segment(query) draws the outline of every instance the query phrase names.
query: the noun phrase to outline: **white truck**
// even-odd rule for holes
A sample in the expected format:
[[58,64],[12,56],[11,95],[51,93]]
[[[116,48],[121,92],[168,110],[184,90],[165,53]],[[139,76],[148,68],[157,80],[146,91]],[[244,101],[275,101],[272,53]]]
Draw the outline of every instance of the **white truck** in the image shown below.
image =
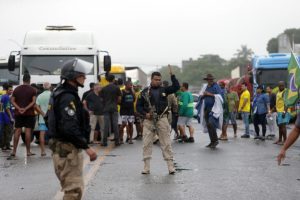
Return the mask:
[[148,82],[147,78],[147,74],[139,67],[125,67],[126,78],[131,80],[133,84],[134,83],[137,83],[143,87],[143,88],[147,86]]
[[79,91],[80,97],[84,91],[89,90],[89,82],[98,82],[97,78],[101,71],[99,55],[100,52],[104,52],[106,54],[103,60],[104,62],[103,67],[104,71],[110,71],[111,61],[107,51],[100,51],[97,49],[92,32],[86,31],[78,31],[72,26],[47,26],[45,30],[39,31],[30,31],[26,33],[21,51],[12,51],[8,61],[9,72],[15,70],[16,66],[15,61],[17,55],[20,61],[19,68],[19,79],[21,84],[22,78],[24,73],[27,72],[31,75],[31,83],[41,84],[46,81],[55,85],[60,82],[60,76],[62,67],[64,62],[75,57],[91,63],[93,64],[93,70],[87,75],[84,88],[80,88]]

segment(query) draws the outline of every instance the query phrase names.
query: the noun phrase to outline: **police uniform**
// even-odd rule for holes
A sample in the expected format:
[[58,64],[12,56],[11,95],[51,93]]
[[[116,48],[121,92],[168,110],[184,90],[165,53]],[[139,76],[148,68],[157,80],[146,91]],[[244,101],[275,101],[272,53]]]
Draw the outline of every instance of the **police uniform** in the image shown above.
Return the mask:
[[[155,88],[150,86],[144,89],[141,93],[137,102],[137,111],[144,116],[143,127],[143,151],[144,169],[141,174],[150,174],[150,161],[152,154],[153,138],[158,135],[162,151],[163,157],[167,162],[169,173],[172,174],[175,172],[173,160],[173,154],[171,144],[170,131],[170,127],[168,121],[167,115],[168,109],[168,101],[167,96],[179,90],[180,86],[178,81],[175,77],[175,75],[171,76],[172,85],[168,87],[164,87],[160,86]],[[158,117],[156,127],[154,127],[154,120],[145,118],[146,113],[151,113],[150,109],[151,105],[154,108],[156,113]]]
[[[64,195],[64,199],[81,199],[84,187],[83,176],[83,158],[82,149],[88,149],[87,137],[89,136],[89,129],[90,129],[87,110],[85,111],[78,95],[78,89],[67,82],[65,82],[57,88],[53,93],[50,99],[50,103],[48,111],[48,125],[50,137],[49,146],[53,153],[52,156],[54,164],[55,172],[60,182]],[[51,109],[54,112],[50,112]]]

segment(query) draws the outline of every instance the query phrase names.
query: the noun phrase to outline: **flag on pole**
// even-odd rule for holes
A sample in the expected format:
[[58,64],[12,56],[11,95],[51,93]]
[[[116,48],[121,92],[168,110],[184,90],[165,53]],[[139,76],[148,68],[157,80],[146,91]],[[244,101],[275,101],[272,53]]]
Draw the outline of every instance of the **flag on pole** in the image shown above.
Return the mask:
[[[299,66],[296,56],[292,53],[291,52],[291,57],[288,66],[288,79],[287,81],[288,85],[287,90],[285,93],[285,105],[289,107],[292,106],[294,106],[299,96],[299,92],[300,78],[296,78],[298,73],[299,76],[300,74],[299,75],[300,71]],[[298,85],[296,81],[299,81],[299,83]]]

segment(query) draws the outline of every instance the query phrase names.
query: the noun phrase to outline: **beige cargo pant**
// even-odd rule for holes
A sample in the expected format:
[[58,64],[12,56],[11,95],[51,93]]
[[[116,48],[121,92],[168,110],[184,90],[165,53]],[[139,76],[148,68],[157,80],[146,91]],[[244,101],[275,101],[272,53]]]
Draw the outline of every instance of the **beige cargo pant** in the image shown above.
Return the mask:
[[61,191],[65,193],[64,194],[63,200],[80,200],[82,197],[83,192],[84,188],[83,173],[83,155],[78,149],[74,149],[71,153],[66,156],[68,157],[60,157],[59,154],[55,153],[52,156],[53,159],[55,172],[60,182],[62,188]]
[[[161,149],[164,160],[168,161],[172,161],[173,159],[173,153],[171,143],[171,139],[170,126],[167,117],[162,117],[157,123],[158,135]],[[154,123],[150,120],[145,119],[143,123],[143,160],[151,159],[152,155],[152,150],[153,142],[154,138],[157,134],[151,130]]]

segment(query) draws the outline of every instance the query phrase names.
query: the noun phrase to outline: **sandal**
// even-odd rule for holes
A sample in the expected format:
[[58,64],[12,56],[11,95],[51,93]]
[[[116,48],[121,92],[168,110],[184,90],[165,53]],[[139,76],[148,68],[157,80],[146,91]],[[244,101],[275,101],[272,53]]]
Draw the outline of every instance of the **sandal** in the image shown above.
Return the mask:
[[35,153],[31,153],[31,152],[26,155],[28,156],[32,156],[37,155]]
[[43,157],[47,155],[46,153],[41,153],[41,157]]
[[10,157],[15,157],[16,156],[13,152],[12,154],[11,152]]

